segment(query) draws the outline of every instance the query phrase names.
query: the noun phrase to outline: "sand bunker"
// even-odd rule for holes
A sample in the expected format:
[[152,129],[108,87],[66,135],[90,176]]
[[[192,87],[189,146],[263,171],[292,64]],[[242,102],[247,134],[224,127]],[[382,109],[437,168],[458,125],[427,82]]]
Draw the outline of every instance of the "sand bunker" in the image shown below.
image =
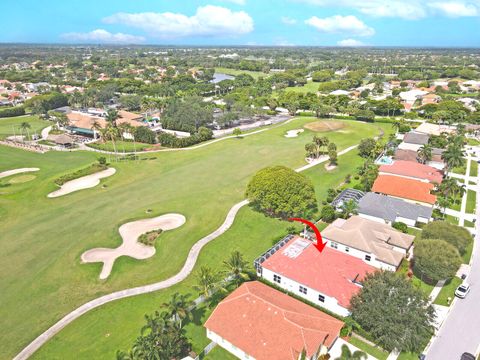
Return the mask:
[[297,137],[299,133],[305,132],[304,131],[304,129],[294,129],[296,130],[291,130],[287,131],[287,134],[283,135],[287,138]]
[[37,168],[18,168],[20,169],[15,169],[2,172],[0,172],[0,178],[2,178],[18,174],[20,173],[31,172],[39,171],[41,169]]
[[336,131],[341,129],[345,127],[345,123],[341,122],[342,121],[328,120],[320,120],[322,121],[317,121],[309,123],[304,125],[305,128],[316,132],[323,132]]
[[137,242],[138,238],[143,234],[153,230],[161,229],[163,231],[171,230],[179,227],[184,224],[186,220],[184,216],[179,214],[166,214],[157,217],[135,221],[124,224],[118,229],[123,241],[122,245],[114,249],[108,248],[97,248],[89,250],[83,253],[81,257],[82,261],[86,263],[99,262],[103,262],[103,267],[99,277],[101,279],[106,279],[110,274],[116,259],[121,256],[128,256],[140,260],[147,259],[155,254],[155,248],[141,243]]
[[89,175],[76,179],[69,181],[62,185],[60,189],[53,192],[47,195],[49,198],[53,198],[65,195],[76,191],[94,187],[100,183],[100,179],[109,177],[116,173],[116,168],[108,168],[108,169]]

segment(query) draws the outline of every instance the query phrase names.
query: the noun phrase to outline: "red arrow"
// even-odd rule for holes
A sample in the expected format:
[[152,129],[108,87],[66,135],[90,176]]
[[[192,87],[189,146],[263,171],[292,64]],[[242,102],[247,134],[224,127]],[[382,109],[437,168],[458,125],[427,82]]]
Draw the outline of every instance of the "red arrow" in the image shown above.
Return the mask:
[[315,246],[318,250],[320,252],[322,252],[325,247],[327,243],[323,243],[322,237],[320,232],[316,226],[315,225],[315,224],[307,220],[300,218],[289,218],[290,221],[296,221],[301,222],[309,226],[314,232],[316,236],[317,240]]

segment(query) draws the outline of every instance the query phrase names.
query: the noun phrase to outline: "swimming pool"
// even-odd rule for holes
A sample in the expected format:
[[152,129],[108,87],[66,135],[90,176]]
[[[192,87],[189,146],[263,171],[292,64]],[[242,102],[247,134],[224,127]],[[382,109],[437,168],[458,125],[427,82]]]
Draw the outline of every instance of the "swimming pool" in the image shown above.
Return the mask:
[[377,160],[377,164],[386,165],[390,165],[394,162],[393,161],[392,157],[388,156],[382,156]]

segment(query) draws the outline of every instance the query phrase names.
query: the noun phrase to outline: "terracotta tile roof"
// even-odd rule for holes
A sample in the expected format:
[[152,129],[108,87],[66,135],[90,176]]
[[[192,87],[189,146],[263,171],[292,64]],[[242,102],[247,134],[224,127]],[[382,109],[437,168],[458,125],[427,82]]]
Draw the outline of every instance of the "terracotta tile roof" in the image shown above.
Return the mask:
[[321,232],[324,238],[362,251],[374,254],[377,259],[385,263],[398,267],[404,256],[401,252],[394,250],[392,246],[396,246],[406,250],[410,248],[413,242],[414,237],[410,235],[404,234],[394,229],[389,225],[363,218],[359,216],[351,216],[348,220],[338,219]]
[[222,301],[218,305],[205,323],[205,327],[257,360],[297,360],[302,350],[306,349],[308,356],[313,356],[323,342],[328,349],[339,335],[339,331],[344,326],[342,322],[318,310],[272,288],[259,282],[255,281],[243,284]]
[[443,179],[443,173],[437,169],[420,163],[408,161],[400,160],[396,160],[390,165],[383,165],[379,167],[379,172],[411,177],[424,180],[435,183],[440,184]]
[[[74,111],[67,114],[67,117],[70,121],[70,125],[75,127],[87,129],[91,129],[95,120],[99,123],[102,128],[106,127],[107,121],[102,117]],[[116,122],[118,126],[123,123],[128,123],[135,127],[143,126],[147,125],[140,121],[143,117],[143,116],[125,111],[121,110],[118,112],[119,116]]]
[[436,201],[436,196],[429,193],[434,189],[433,184],[391,175],[379,175],[372,187],[372,191],[375,192],[402,198],[430,204],[434,204]]
[[[288,278],[336,299],[341,306],[345,308],[349,306],[351,297],[360,291],[360,286],[353,283],[354,280],[361,281],[368,272],[375,272],[377,269],[367,264],[362,260],[331,248],[327,247],[320,253],[310,241],[296,236],[279,250],[262,263],[262,267]],[[291,256],[292,252],[297,249],[302,249],[299,254],[295,256]]]

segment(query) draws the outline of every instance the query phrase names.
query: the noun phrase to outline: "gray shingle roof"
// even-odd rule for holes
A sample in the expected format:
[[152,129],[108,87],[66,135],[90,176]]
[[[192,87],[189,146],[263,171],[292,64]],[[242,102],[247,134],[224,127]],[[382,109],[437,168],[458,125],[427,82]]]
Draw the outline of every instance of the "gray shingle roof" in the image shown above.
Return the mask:
[[421,145],[427,144],[429,139],[429,135],[420,133],[412,132],[408,132],[404,137],[403,142],[408,143],[414,144]]
[[393,222],[398,216],[416,221],[420,217],[429,219],[432,214],[432,209],[431,207],[419,205],[385,195],[369,192],[361,199],[358,205],[358,211],[359,213],[385,219]]

